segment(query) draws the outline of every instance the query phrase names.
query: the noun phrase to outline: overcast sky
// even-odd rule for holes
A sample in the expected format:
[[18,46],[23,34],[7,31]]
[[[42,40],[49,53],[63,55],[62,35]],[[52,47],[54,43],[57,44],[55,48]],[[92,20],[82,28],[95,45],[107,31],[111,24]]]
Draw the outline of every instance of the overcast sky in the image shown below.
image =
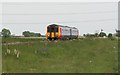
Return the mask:
[[40,33],[44,35],[46,32],[46,26],[54,23],[66,26],[70,26],[78,28],[80,32],[80,35],[82,35],[85,33],[92,33],[99,32],[101,28],[102,29],[107,33],[115,33],[115,29],[118,29],[118,3],[116,2],[80,2],[74,3],[76,2],[71,3],[67,2],[55,3],[56,2],[51,3],[47,2],[48,3],[35,2],[29,3],[27,2],[17,3],[13,2],[15,3],[2,3],[2,19],[0,23],[2,26],[0,30],[3,28],[7,28],[10,29],[11,33],[14,34],[18,35],[22,35],[22,32],[27,30],[29,31],[36,32]]

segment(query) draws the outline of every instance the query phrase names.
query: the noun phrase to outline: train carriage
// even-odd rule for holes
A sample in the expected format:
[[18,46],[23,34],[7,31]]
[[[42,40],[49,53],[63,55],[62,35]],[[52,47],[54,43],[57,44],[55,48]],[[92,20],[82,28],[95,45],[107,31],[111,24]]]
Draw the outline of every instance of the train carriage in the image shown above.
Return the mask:
[[52,24],[48,26],[47,25],[47,29],[46,38],[50,40],[55,39],[53,40],[62,39],[74,39],[78,38],[79,32],[77,28],[73,27],[63,26],[55,24]]

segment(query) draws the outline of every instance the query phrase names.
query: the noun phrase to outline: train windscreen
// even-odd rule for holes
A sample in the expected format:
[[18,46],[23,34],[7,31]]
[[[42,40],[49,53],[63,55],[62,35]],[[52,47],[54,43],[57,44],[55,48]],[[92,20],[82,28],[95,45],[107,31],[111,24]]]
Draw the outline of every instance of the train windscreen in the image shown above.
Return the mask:
[[48,27],[47,30],[47,32],[58,32],[58,27]]

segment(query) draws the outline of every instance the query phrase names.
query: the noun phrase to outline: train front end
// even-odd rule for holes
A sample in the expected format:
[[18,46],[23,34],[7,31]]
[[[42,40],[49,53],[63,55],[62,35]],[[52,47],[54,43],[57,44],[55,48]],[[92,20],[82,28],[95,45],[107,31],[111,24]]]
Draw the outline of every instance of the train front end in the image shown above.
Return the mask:
[[49,40],[55,40],[59,39],[60,34],[59,36],[60,32],[59,34],[59,26],[57,25],[49,25],[48,27],[47,25],[47,29],[46,38]]

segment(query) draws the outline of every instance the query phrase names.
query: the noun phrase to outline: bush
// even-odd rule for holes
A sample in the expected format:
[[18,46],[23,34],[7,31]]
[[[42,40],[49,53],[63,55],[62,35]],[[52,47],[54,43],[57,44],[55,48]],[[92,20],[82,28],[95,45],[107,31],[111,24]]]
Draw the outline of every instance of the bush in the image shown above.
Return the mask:
[[40,37],[42,35],[39,33],[35,33],[27,31],[25,31],[21,34],[24,35],[26,37]]
[[11,33],[9,29],[4,29],[6,28],[2,29],[2,32],[1,33],[3,37],[10,37],[11,35]]
[[102,32],[100,32],[99,37],[103,37],[106,36],[106,33]]
[[111,38],[112,37],[112,33],[109,33],[108,36],[108,38]]

